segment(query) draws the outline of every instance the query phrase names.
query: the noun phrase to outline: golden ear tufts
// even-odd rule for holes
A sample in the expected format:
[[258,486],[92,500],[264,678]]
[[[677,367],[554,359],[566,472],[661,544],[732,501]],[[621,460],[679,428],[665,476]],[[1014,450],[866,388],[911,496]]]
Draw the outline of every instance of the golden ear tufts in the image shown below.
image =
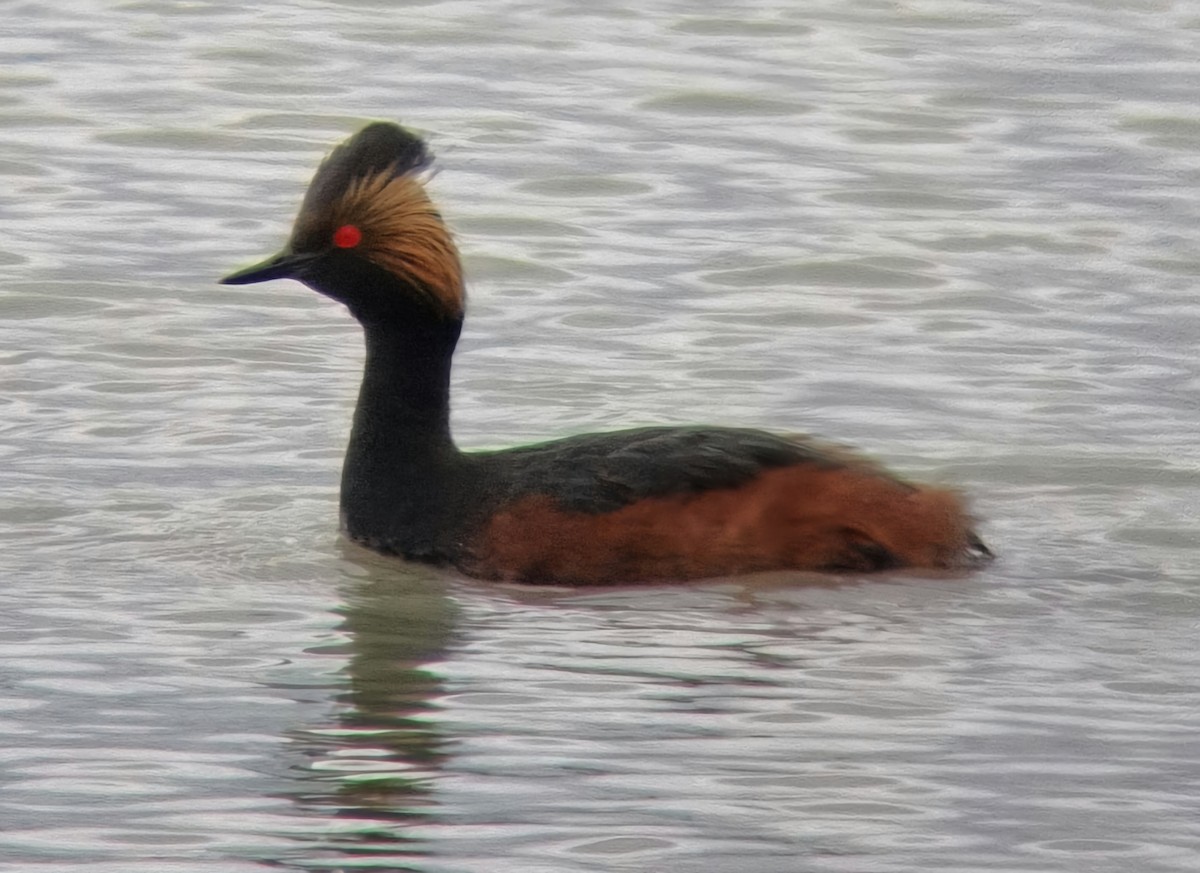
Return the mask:
[[361,231],[363,237],[354,251],[411,284],[442,312],[454,316],[462,315],[464,300],[462,271],[458,252],[448,229],[424,188],[423,181],[427,174],[419,171],[394,176],[390,170],[354,180],[326,213],[332,227],[353,225]]

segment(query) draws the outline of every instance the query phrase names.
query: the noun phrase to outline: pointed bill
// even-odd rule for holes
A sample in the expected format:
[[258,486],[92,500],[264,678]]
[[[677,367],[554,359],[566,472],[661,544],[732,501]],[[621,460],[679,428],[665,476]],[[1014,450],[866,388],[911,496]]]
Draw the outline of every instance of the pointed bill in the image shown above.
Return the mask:
[[294,278],[315,255],[310,254],[297,254],[285,251],[263,261],[232,273],[220,279],[219,284],[238,285],[255,283],[283,278]]

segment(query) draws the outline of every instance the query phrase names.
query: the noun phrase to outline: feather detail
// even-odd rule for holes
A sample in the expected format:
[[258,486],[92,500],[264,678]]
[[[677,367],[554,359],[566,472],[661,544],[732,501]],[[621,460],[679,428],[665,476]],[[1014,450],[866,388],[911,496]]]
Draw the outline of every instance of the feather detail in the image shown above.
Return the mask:
[[[320,252],[334,246],[349,250],[397,276],[442,314],[461,317],[465,298],[461,263],[452,235],[423,187],[432,158],[421,139],[398,125],[379,122],[370,125],[331,152],[315,175],[297,217],[288,249],[293,252]],[[362,234],[351,247],[344,245],[345,237],[334,237],[348,226]]]
[[461,262],[451,234],[425,191],[422,181],[413,174],[394,176],[387,171],[368,177],[354,180],[327,210],[328,226],[354,225],[363,236],[355,250],[368,260],[402,278],[439,310],[451,315],[461,315],[464,307],[464,292]]

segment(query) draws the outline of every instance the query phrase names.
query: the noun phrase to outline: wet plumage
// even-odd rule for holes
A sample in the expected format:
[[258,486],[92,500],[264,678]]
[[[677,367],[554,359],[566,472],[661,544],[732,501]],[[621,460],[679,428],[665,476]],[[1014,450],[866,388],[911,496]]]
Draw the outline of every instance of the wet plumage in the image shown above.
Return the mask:
[[373,123],[333,151],[319,169],[306,195],[289,241],[280,254],[221,280],[232,285],[291,277],[346,305],[365,329],[366,363],[341,482],[341,521],[349,537],[386,553],[452,566],[477,577],[522,581],[585,584],[695,578],[776,569],[869,571],[897,567],[956,567],[987,556],[956,493],[907,483],[860,457],[809,438],[779,436],[757,430],[713,427],[656,427],[580,436],[495,452],[462,452],[454,445],[449,426],[451,358],[462,327],[465,293],[456,245],[421,183],[431,158],[420,138],[395,124]]

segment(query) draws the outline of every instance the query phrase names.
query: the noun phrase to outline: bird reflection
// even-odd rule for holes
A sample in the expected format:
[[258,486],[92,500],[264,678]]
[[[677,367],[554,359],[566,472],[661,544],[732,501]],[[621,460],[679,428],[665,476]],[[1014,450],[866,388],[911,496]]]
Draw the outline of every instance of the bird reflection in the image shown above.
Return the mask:
[[328,831],[318,838],[321,854],[353,859],[355,869],[415,870],[424,852],[410,830],[426,822],[436,803],[434,793],[438,772],[449,756],[435,717],[435,700],[443,691],[433,666],[443,655],[455,625],[455,603],[446,595],[444,578],[427,568],[389,562],[347,543],[343,555],[362,574],[345,585],[341,609],[346,640],[338,646],[320,647],[319,654],[350,656],[333,698],[339,709],[328,724],[307,727],[291,734],[307,759],[300,767],[300,789],[294,800],[307,812],[319,814],[329,821]]

